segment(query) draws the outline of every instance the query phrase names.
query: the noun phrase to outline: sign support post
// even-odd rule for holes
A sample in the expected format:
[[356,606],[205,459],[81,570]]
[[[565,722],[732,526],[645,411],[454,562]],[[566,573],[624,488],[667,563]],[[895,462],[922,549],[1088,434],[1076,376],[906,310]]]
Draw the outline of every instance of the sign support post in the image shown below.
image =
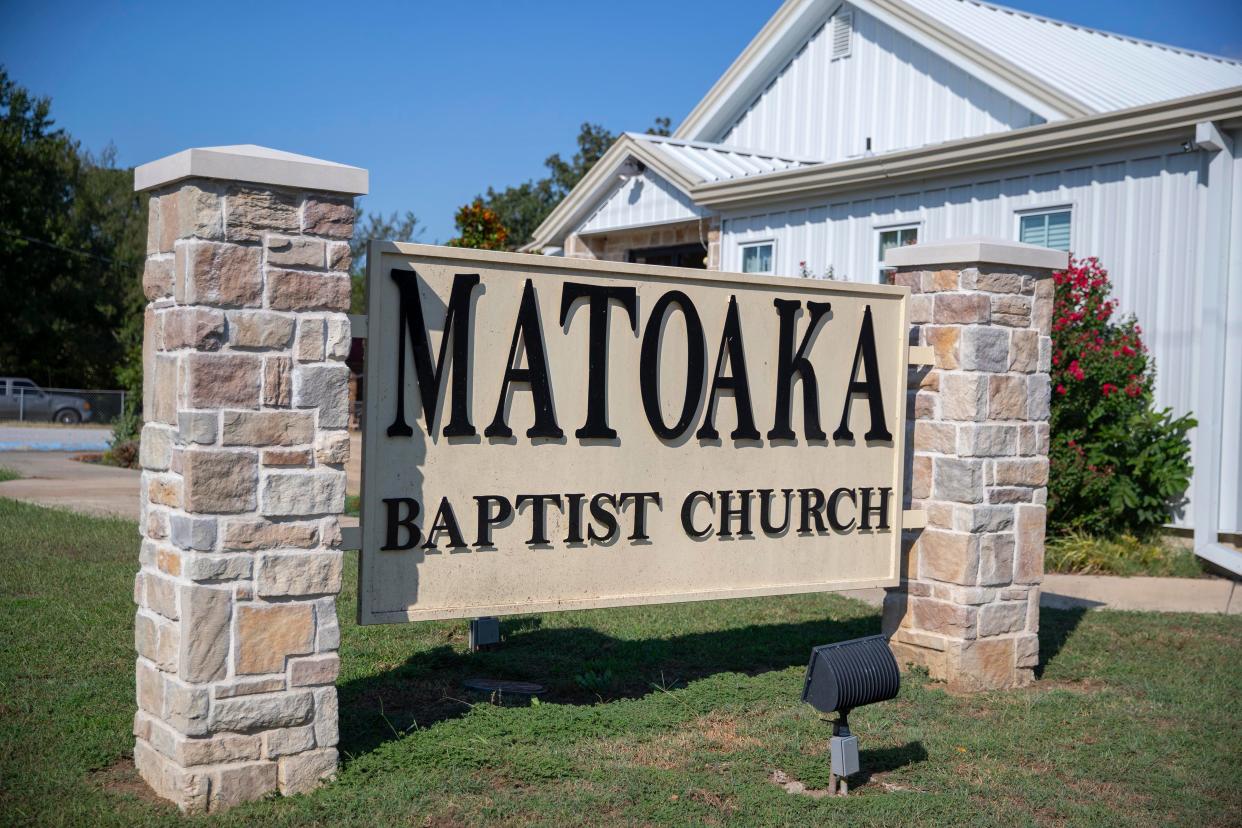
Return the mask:
[[934,368],[911,372],[908,391],[911,468],[907,507],[926,510],[927,528],[904,533],[901,585],[886,594],[883,628],[899,661],[926,666],[931,676],[968,691],[1029,685],[1038,659],[1039,587],[1043,571],[1048,465],[1053,271],[1067,267],[1067,253],[1005,241],[969,240],[888,250],[886,264],[896,266],[893,283],[911,288],[911,342],[934,350]]
[[140,569],[135,582],[136,710],[134,762],[153,790],[188,812],[212,811],[278,791],[288,794],[309,790],[337,768],[338,594],[342,563],[339,519],[344,512],[348,425],[349,272],[355,196],[367,191],[367,171],[252,146],[189,150],[136,168],[135,187],[151,192],[144,289],[149,302],[145,316]]

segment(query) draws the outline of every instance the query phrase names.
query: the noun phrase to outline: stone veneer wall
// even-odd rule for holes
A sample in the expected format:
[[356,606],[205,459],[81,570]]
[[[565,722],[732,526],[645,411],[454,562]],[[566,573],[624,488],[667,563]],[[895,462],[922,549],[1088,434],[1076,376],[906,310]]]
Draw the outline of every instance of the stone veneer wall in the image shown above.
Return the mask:
[[701,221],[691,221],[668,225],[617,231],[588,236],[571,235],[567,237],[564,248],[566,256],[625,262],[630,250],[635,249],[707,242],[707,270],[720,270],[720,226],[718,218],[713,217]]
[[1051,271],[981,264],[975,267],[929,266],[898,268],[892,281],[911,287],[911,343],[932,346],[936,359],[931,369],[911,370],[908,444],[913,446],[909,508],[927,510],[927,528],[907,532],[903,545],[903,584],[885,598],[884,630],[899,660],[926,666],[930,674],[964,690],[1008,687],[1029,684],[1038,658],[1039,587],[1043,571],[1049,431],[1052,288]]
[[349,349],[351,197],[193,178],[153,193],[144,286],[149,303],[145,317],[140,571],[135,582],[138,710],[134,722],[136,767],[155,791],[188,811],[213,810],[280,790],[284,795],[307,790],[335,772],[337,762],[338,593],[342,566],[338,520],[344,509],[348,431],[348,371],[343,362]]

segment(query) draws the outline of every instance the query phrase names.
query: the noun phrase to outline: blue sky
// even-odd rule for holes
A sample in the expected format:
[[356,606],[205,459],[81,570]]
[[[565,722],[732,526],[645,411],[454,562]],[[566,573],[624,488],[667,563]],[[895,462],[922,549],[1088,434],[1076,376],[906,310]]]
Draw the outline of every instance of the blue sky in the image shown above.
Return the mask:
[[[645,129],[656,116],[683,118],[779,5],[779,0],[645,0],[509,2],[245,3],[0,1],[0,58],[15,81],[51,98],[57,122],[94,151],[114,142],[122,165],[139,164],[191,146],[255,143],[369,168],[372,193],[362,201],[367,210],[413,210],[427,227],[424,241],[445,240],[453,234],[452,211],[478,192],[542,175],[542,160],[554,150],[570,154],[580,122],[595,121],[615,131]],[[1103,0],[1013,0],[1009,5],[1072,22],[1232,57],[1242,57],[1242,3],[1216,0]]]

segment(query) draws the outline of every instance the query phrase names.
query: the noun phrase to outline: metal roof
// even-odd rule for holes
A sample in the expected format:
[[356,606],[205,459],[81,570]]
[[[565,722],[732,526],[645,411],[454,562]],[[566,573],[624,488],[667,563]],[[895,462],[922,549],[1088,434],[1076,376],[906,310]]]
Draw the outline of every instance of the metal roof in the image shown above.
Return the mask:
[[718,144],[684,140],[638,133],[628,133],[629,137],[645,142],[651,150],[665,158],[675,167],[683,171],[697,183],[704,183],[724,181],[821,163],[816,160],[796,159]]
[[1242,63],[1222,58],[1083,27],[976,0],[903,0],[907,5],[1006,58],[1016,66],[1101,113],[1242,85]]

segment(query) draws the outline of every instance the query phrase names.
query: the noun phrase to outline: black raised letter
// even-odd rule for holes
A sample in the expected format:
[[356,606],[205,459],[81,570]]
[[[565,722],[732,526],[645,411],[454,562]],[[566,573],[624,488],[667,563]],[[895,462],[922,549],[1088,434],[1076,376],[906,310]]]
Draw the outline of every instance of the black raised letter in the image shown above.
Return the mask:
[[623,508],[627,500],[633,499],[635,503],[634,516],[634,528],[632,533],[629,537],[630,540],[649,540],[646,530],[646,507],[648,502],[660,503],[660,492],[621,492],[617,503]]
[[699,539],[707,536],[713,531],[710,522],[707,528],[700,531],[694,527],[693,518],[695,503],[700,498],[706,500],[710,506],[714,507],[714,497],[710,493],[702,491],[696,491],[689,494],[683,502],[681,517],[683,529],[689,537]]
[[853,529],[856,524],[856,520],[852,519],[847,523],[842,523],[839,518],[838,511],[841,498],[846,495],[852,504],[857,505],[856,493],[853,489],[842,487],[835,489],[829,497],[826,511],[829,523],[833,530],[840,532],[847,532]]
[[617,499],[610,493],[600,493],[592,497],[589,506],[592,518],[608,530],[603,534],[597,534],[594,525],[588,526],[588,536],[591,541],[602,542],[608,542],[617,534],[618,524],[615,514],[602,506],[606,502],[615,508]]
[[[715,407],[719,392],[724,389],[733,391],[737,415],[737,426],[730,434],[732,440],[747,439],[760,439],[760,434],[754,424],[745,360],[744,348],[736,297],[731,295],[725,322],[711,389],[708,396],[703,423],[695,435],[702,439],[717,439],[719,435],[714,426]],[[727,354],[730,376],[721,376]]]
[[412,344],[416,374],[425,417],[427,435],[434,435],[436,412],[446,360],[452,361],[452,407],[450,421],[443,431],[445,436],[473,436],[476,432],[469,418],[468,356],[471,333],[471,314],[472,294],[481,279],[477,274],[459,274],[455,276],[445,319],[437,362],[432,361],[430,344],[420,298],[417,273],[393,268],[390,275],[399,288],[397,366],[397,402],[394,420],[387,430],[388,436],[412,436],[412,429],[405,421],[405,346],[404,335],[407,330]]
[[820,322],[831,309],[830,303],[808,302],[809,320],[802,341],[794,351],[796,316],[801,304],[798,300],[773,299],[780,321],[775,414],[773,427],[767,434],[768,439],[793,439],[795,435],[791,424],[792,382],[797,377],[802,383],[805,434],[808,439],[823,440],[826,436],[820,425],[818,402],[818,387],[814,369],[806,355]]
[[[881,390],[871,310],[868,304],[865,311],[845,399],[843,413],[839,427],[833,434],[833,440],[853,440],[853,434],[849,427],[850,411],[853,394],[867,395],[870,414],[870,427],[864,436],[866,440],[892,440],[892,435],[887,429]],[[865,382],[856,379],[861,361],[866,373]]]
[[[691,300],[683,292],[674,290],[666,293],[658,300],[653,308],[644,332],[640,360],[640,389],[647,418],[654,432],[663,439],[675,439],[681,436],[690,425],[702,395],[704,379],[705,349],[702,324]],[[659,356],[662,332],[667,311],[671,305],[676,305],[683,313],[687,330],[687,387],[680,419],[671,427],[666,426],[663,420],[659,396]]]
[[[386,543],[380,550],[387,551],[403,551],[415,547],[421,539],[421,532],[414,522],[418,517],[420,510],[420,505],[414,498],[386,498],[382,500],[386,507]],[[405,528],[407,535],[406,542],[402,544],[398,542],[400,528]],[[403,504],[406,508],[406,516],[401,519],[399,510]]]
[[[563,438],[563,433],[556,421],[542,331],[533,281],[527,278],[524,288],[494,419],[484,432],[486,437],[511,437],[513,433],[505,419],[510,383],[529,383],[535,415],[534,425],[526,431],[528,437]],[[519,368],[514,365],[519,343],[521,342],[528,368]]]
[[751,528],[750,499],[753,490],[740,490],[736,493],[740,496],[741,503],[739,507],[735,509],[731,506],[732,491],[728,490],[721,490],[717,492],[720,497],[720,518],[721,526],[717,533],[717,537],[732,537],[732,533],[730,528],[732,520],[736,518],[739,525],[737,535],[747,537],[754,536]]
[[582,493],[567,493],[566,497],[567,501],[567,512],[569,521],[566,540],[567,544],[582,544],[584,540],[582,533],[582,513],[581,506],[586,494]]
[[862,504],[861,511],[862,515],[861,528],[866,531],[872,528],[871,520],[873,515],[879,516],[879,521],[876,528],[884,530],[889,528],[889,501],[892,490],[890,487],[882,487],[878,489],[880,496],[880,503],[874,507],[871,502],[871,495],[876,489],[868,487],[862,489]]
[[464,540],[450,502],[447,497],[443,497],[432,524],[427,533],[427,539],[422,548],[427,549],[437,549],[437,535],[442,532],[446,533],[449,539],[448,548],[465,548],[467,545]]
[[618,435],[607,423],[607,363],[610,301],[618,301],[627,312],[632,330],[637,331],[636,288],[566,282],[563,286],[560,314],[560,326],[565,325],[574,302],[584,297],[589,299],[588,403],[586,423],[574,432],[577,438],[614,438]]
[[559,510],[563,507],[560,495],[548,494],[519,494],[514,501],[519,510],[526,502],[532,503],[532,533],[527,543],[531,545],[546,545],[550,543],[546,533],[546,503],[553,502]]
[[824,495],[823,491],[817,488],[805,488],[798,490],[801,497],[801,516],[799,534],[806,535],[812,532],[810,524],[813,519],[816,532],[821,534],[825,532],[823,509],[825,505]]
[[[492,545],[492,528],[508,520],[513,515],[513,509],[507,498],[499,495],[474,496],[477,504],[477,538],[474,547],[484,547]],[[499,508],[495,515],[491,515],[491,506],[494,502]]]
[[785,501],[785,515],[783,523],[778,527],[771,524],[771,504],[770,499],[774,489],[761,489],[757,491],[761,501],[760,519],[762,531],[770,535],[778,535],[786,531],[790,525],[791,511],[792,489],[782,489]]

